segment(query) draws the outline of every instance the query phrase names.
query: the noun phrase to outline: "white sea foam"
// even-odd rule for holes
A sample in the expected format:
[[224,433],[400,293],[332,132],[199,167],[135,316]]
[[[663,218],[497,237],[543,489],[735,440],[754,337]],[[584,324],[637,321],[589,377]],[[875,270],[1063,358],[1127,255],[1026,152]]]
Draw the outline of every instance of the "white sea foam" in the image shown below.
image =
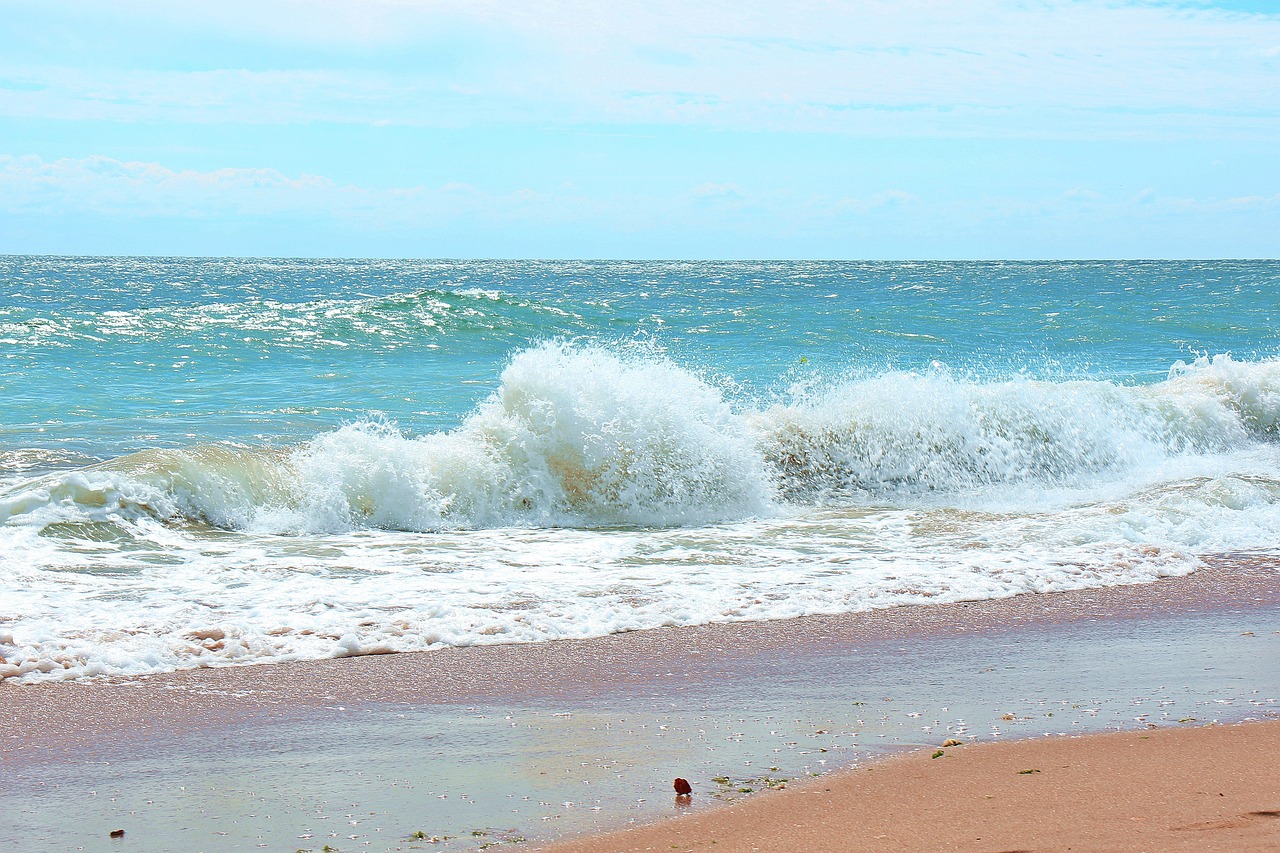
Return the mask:
[[782,491],[796,500],[826,502],[843,495],[886,499],[924,493],[954,495],[993,494],[991,487],[1023,486],[1052,487],[1106,486],[1157,470],[1176,457],[1230,452],[1246,448],[1275,430],[1280,411],[1280,362],[1240,363],[1223,357],[1175,366],[1168,381],[1152,386],[1127,386],[1101,381],[1051,382],[1023,379],[987,383],[958,379],[947,374],[892,373],[838,385],[805,395],[801,402],[774,406],[751,417]]
[[319,436],[287,455],[222,445],[145,452],[81,470],[50,475],[0,497],[0,520],[35,522],[188,518],[230,529],[286,533],[335,532],[365,527],[417,531],[521,525],[545,526],[680,525],[737,519],[767,511],[771,486],[748,429],[715,388],[668,362],[552,343],[519,354],[503,373],[501,388],[455,431],[411,438],[385,422],[359,422]]
[[781,617],[1144,581],[1193,570],[1201,553],[1273,547],[1280,537],[1280,361],[1241,362],[1225,357],[1174,366],[1167,381],[1140,387],[1107,382],[975,381],[938,372],[898,373],[842,382],[765,407],[732,406],[714,384],[653,355],[549,343],[514,356],[497,392],[452,432],[413,437],[382,421],[349,424],[287,451],[221,445],[150,451],[13,485],[0,498],[0,677],[48,679],[493,642],[536,641],[674,624]]
[[305,488],[290,526],[309,531],[368,526],[416,531],[518,524],[545,526],[658,525],[702,523],[740,518],[765,510],[768,499],[768,480],[744,424],[713,387],[666,361],[621,356],[605,350],[552,343],[520,353],[503,373],[500,390],[456,431],[409,440],[388,425],[354,424],[316,439],[296,453],[292,461]]

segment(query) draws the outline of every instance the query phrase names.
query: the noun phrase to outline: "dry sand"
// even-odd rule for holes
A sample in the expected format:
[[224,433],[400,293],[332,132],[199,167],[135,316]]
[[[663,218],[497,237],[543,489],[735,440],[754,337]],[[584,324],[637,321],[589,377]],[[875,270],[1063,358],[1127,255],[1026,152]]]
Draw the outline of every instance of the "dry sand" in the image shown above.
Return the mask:
[[550,853],[612,853],[650,851],[712,851],[716,853],[858,851],[1133,851],[1230,851],[1244,853],[1280,850],[1280,721],[1225,726],[1152,730],[1070,738],[1062,737],[949,748],[936,760],[931,752],[916,752],[826,777],[808,785],[762,794],[726,808],[620,832],[539,848]]

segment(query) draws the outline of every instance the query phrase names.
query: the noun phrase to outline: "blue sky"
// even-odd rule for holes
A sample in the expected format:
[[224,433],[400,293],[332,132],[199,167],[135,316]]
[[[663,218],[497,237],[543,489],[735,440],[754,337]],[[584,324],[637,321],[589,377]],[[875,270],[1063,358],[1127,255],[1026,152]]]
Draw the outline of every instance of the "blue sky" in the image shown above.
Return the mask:
[[0,253],[47,253],[443,257],[844,258],[1277,257],[1280,253],[1280,2],[1122,2],[854,0],[682,0],[414,0],[201,2],[0,0]]

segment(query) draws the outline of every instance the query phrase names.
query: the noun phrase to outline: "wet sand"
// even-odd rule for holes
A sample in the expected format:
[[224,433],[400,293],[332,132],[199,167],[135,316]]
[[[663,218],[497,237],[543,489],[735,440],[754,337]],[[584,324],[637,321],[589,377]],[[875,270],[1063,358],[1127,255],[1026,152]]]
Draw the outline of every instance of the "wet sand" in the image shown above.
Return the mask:
[[[776,622],[662,629],[588,640],[203,670],[130,680],[0,686],[5,727],[0,736],[0,848],[8,850],[321,850],[464,850],[590,834],[691,812],[698,819],[768,804],[783,781],[790,788],[839,768],[899,766],[885,756],[935,747],[946,738],[977,742],[1155,727],[1200,731],[1205,724],[1280,717],[1280,575],[1273,562],[1225,557],[1197,574],[1154,584]],[[693,804],[676,807],[669,787],[675,774],[694,782]],[[945,759],[923,759],[932,773],[968,751],[948,749]],[[941,812],[916,809],[916,824],[951,819]],[[118,826],[128,831],[126,847],[106,836]]]
[[84,743],[223,725],[273,712],[290,714],[303,707],[377,703],[462,703],[518,697],[601,696],[659,683],[668,689],[732,674],[743,661],[782,651],[800,656],[871,645],[1054,626],[1064,627],[1064,642],[1082,626],[1157,616],[1241,612],[1280,604],[1280,562],[1273,558],[1219,557],[1197,573],[1152,584],[1024,595],[999,600],[911,607],[770,622],[730,623],[640,631],[586,640],[565,640],[543,644],[483,646],[256,666],[199,669],[141,678],[28,684],[0,681],[0,706],[13,723],[39,720],[41,724],[0,736],[0,759],[15,762],[24,752],[80,748]]
[[968,746],[913,753],[832,775],[806,785],[762,795],[725,809],[612,834],[539,848],[547,853],[631,853],[671,851],[846,853],[850,851],[1120,851],[1232,851],[1236,853],[1272,853],[1280,848],[1280,774],[1274,756],[1280,753],[1280,721],[1186,729],[1166,729]]

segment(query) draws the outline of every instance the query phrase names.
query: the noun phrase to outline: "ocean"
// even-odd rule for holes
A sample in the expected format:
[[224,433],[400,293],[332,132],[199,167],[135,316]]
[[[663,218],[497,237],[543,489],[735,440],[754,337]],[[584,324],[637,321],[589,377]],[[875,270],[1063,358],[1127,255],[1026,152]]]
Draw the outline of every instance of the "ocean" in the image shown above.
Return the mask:
[[1280,539],[1280,261],[918,262],[594,262],[2,257],[0,266],[0,679],[58,680],[493,643],[538,642],[665,626],[783,618],[1138,583],[1192,572],[1215,554],[1276,553]]

